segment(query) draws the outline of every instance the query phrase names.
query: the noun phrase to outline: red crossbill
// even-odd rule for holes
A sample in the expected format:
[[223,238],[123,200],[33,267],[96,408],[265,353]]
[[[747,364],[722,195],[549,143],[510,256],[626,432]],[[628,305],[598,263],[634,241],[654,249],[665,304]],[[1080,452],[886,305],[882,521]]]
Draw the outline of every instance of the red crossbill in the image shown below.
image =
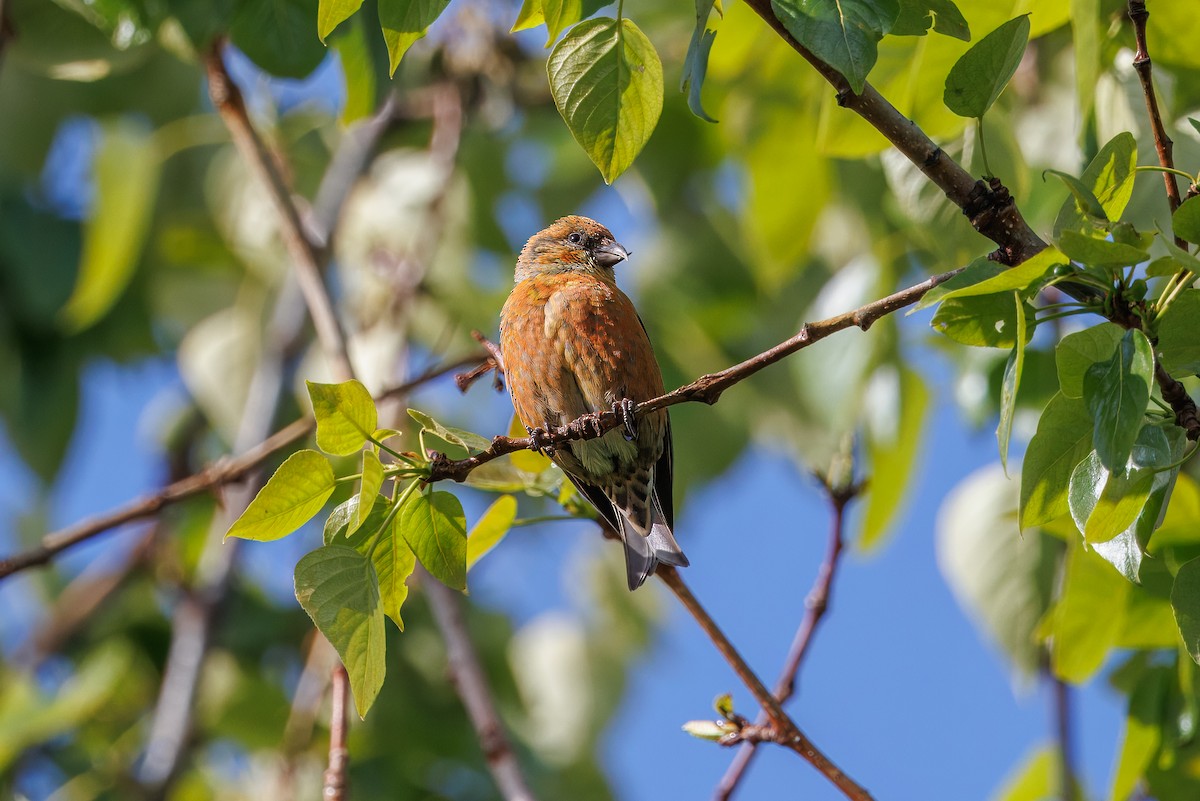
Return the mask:
[[549,451],[553,460],[624,541],[629,589],[639,588],[660,562],[683,567],[689,563],[673,537],[672,450],[669,416],[665,409],[632,416],[633,405],[664,394],[661,374],[645,329],[631,301],[616,285],[614,266],[630,255],[604,226],[586,217],[568,215],[529,239],[516,262],[515,285],[501,311],[500,344],[509,391],[518,417],[532,436],[588,415],[611,410],[623,416],[625,425],[596,438],[560,444]]

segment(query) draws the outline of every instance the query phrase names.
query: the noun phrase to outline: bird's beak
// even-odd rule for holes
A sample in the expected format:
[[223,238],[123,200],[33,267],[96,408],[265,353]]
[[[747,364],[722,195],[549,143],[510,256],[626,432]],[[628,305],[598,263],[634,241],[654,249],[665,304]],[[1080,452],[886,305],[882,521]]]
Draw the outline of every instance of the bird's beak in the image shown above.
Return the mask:
[[614,242],[608,242],[597,247],[594,254],[597,262],[604,267],[611,267],[628,258],[630,254],[621,244]]

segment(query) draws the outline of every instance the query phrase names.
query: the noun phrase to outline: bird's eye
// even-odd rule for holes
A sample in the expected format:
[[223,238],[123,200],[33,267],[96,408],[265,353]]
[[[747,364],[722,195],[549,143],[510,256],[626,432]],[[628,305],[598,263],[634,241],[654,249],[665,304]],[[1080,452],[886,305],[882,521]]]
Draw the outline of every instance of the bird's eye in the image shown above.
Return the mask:
[[583,240],[582,234],[578,232],[572,232],[567,238],[568,242],[572,244],[577,245],[581,244]]

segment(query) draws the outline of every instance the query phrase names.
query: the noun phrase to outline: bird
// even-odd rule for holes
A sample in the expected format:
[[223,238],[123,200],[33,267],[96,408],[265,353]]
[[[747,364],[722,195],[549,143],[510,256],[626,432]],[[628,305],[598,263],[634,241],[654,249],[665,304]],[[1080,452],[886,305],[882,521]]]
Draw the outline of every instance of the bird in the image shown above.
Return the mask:
[[611,410],[621,416],[624,424],[596,438],[571,441],[543,449],[624,542],[629,590],[639,588],[661,563],[681,567],[690,564],[673,536],[672,447],[669,413],[664,408],[633,416],[635,404],[664,394],[661,372],[643,324],[631,300],[617,286],[614,267],[630,255],[606,227],[590,218],[572,215],[561,218],[528,239],[517,260],[513,287],[500,313],[500,352],[507,384],[516,415],[536,443],[550,430],[589,417],[594,426],[599,414]]

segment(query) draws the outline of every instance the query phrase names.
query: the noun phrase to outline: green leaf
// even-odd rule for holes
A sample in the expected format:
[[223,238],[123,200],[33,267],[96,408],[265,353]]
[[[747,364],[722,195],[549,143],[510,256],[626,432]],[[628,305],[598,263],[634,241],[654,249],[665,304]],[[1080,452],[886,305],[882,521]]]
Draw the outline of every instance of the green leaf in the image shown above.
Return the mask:
[[772,8],[779,20],[798,42],[843,75],[855,93],[862,93],[867,76],[877,59],[877,42],[890,31],[900,12],[899,0],[772,0]]
[[1083,399],[1093,420],[1093,444],[1103,465],[1110,470],[1123,468],[1142,425],[1142,419],[1149,401],[1153,382],[1154,357],[1152,347],[1144,334],[1136,330],[1129,330],[1123,336],[1113,357],[1107,361],[1094,364],[1085,371],[1083,386]]
[[545,20],[541,0],[524,0],[516,20],[511,28],[509,33],[515,33],[519,31],[533,28],[543,24]]
[[1192,197],[1185,200],[1172,215],[1172,227],[1175,235],[1194,244],[1200,244],[1200,198]]
[[1053,611],[1053,636],[1051,644],[1051,667],[1054,675],[1065,681],[1078,684],[1087,681],[1101,667],[1121,628],[1131,584],[1112,571],[1105,561],[1076,541],[1070,546],[1060,598]]
[[436,578],[451,588],[466,591],[467,535],[465,517],[459,500],[452,493],[437,491],[427,495],[417,492],[411,494],[398,514],[397,525],[404,539],[425,568]]
[[890,32],[893,36],[925,36],[931,27],[939,33],[965,41],[970,41],[969,25],[958,8],[951,0],[900,0],[900,13]]
[[1065,201],[1057,216],[1053,229],[1056,237],[1064,230],[1082,228],[1087,222],[1087,218],[1119,220],[1133,192],[1137,155],[1135,138],[1127,131],[1115,136],[1101,148],[1078,179],[1056,171],[1052,172],[1066,183],[1075,198]]
[[1016,398],[1020,383],[1024,362],[1026,338],[1025,324],[1026,319],[1023,313],[1024,303],[1019,292],[1014,292],[1015,312],[1017,326],[1015,346],[1007,361],[1003,377],[1001,391],[1000,417],[996,433],[1002,466],[1007,476],[1007,459],[1013,419],[1016,409]]
[[[552,465],[551,460],[542,453],[527,449],[514,452],[509,456],[512,465],[520,471],[534,475],[540,474]],[[528,434],[515,414],[511,419],[508,433],[509,437],[520,438]],[[523,484],[527,483],[523,477],[517,477]],[[518,491],[514,489],[504,491]],[[477,471],[471,471],[473,475]]]
[[100,141],[91,167],[96,202],[86,224],[77,281],[70,297],[59,313],[63,326],[71,334],[91,326],[107,313],[125,290],[138,264],[153,214],[158,187],[161,162],[150,131],[144,122],[121,118],[102,125]]
[[295,592],[297,599],[317,627],[336,649],[348,673],[357,712],[363,718],[374,702],[382,686],[386,671],[384,617],[375,569],[365,555],[346,545],[326,545],[304,556],[295,567]]
[[225,536],[260,541],[269,541],[281,538],[295,531],[320,511],[336,487],[335,475],[327,459],[321,453],[305,449],[297,452],[284,461],[238,519],[233,524]]
[[[408,409],[409,416],[421,425],[422,429],[436,436],[450,444],[458,446],[469,452],[485,450],[491,446],[491,441],[477,434],[457,428],[445,426],[427,414],[414,409]],[[526,436],[523,430],[519,436]]]
[[1111,360],[1124,333],[1125,329],[1112,323],[1105,322],[1087,329],[1067,335],[1058,344],[1055,349],[1055,356],[1058,376],[1062,393],[1069,398],[1083,398],[1083,376],[1093,364]]
[[945,81],[944,101],[947,107],[958,116],[981,118],[999,96],[1016,70],[1024,53],[1029,36],[1030,26],[1028,15],[1021,15],[1001,25],[967,50],[951,69]]
[[1176,622],[1186,648],[1193,661],[1200,663],[1200,559],[1192,559],[1181,566],[1176,574],[1171,596],[1171,603],[1175,613]]
[[1057,244],[1064,254],[1074,260],[1086,265],[1100,267],[1119,267],[1133,265],[1149,260],[1149,252],[1130,245],[1093,237],[1071,230],[1064,230],[1057,239]]
[[1200,290],[1188,289],[1176,297],[1157,321],[1158,343],[1163,365],[1170,374],[1177,378],[1187,375],[1200,374]]
[[1115,801],[1127,801],[1135,790],[1161,743],[1165,720],[1165,706],[1170,678],[1170,672],[1163,668],[1152,668],[1144,673],[1134,686],[1130,699],[1124,734],[1114,775],[1110,797]]
[[652,134],[662,110],[663,90],[662,66],[654,47],[642,31],[629,19],[598,18],[578,24],[556,45],[546,64],[552,93],[557,107],[573,136],[600,171],[606,183],[610,184],[630,166]]
[[366,521],[374,507],[379,496],[384,477],[382,465],[374,450],[368,449],[363,451],[362,464],[362,475],[358,497],[359,501],[356,505],[348,527],[347,536],[352,536]]
[[1082,225],[1084,221],[1108,223],[1108,218],[1104,208],[1092,190],[1079,179],[1062,171],[1047,169],[1042,175],[1049,174],[1060,179],[1069,190],[1073,198],[1076,214]]
[[1007,272],[1008,268],[997,262],[984,257],[979,257],[971,262],[960,272],[945,282],[934,287],[930,290],[910,309],[909,314],[936,304],[952,292],[979,284]]
[[[1053,247],[1048,247],[1016,266],[1003,270],[990,278],[957,288],[943,295],[943,301],[953,299],[998,294],[1003,294],[1002,300],[1008,304],[1007,292],[1018,291],[1024,296],[1028,296],[1040,289],[1043,282],[1050,277],[1055,267],[1068,261],[1064,255]],[[978,274],[983,274],[982,268]]]
[[357,12],[361,6],[363,0],[318,0],[317,27],[319,40],[325,42],[330,33],[342,22]]
[[389,512],[389,503],[378,504],[357,536],[351,538],[348,544],[371,559],[377,577],[383,611],[400,630],[404,630],[401,608],[409,593],[407,580],[415,570],[416,557],[399,530],[398,515],[392,518],[392,523],[384,529],[383,524]]
[[362,17],[357,17],[334,40],[333,45],[338,54],[342,69],[346,98],[340,118],[342,124],[347,125],[370,116],[375,111],[376,97],[376,74],[370,48],[367,41]]
[[1059,790],[1061,772],[1059,752],[1053,747],[1042,747],[1031,753],[1019,767],[1006,779],[1004,784],[992,797],[992,801],[1045,801],[1055,797]]
[[424,37],[428,29],[449,4],[449,0],[379,0],[378,13],[389,56],[389,76],[394,74],[407,50],[418,40]]
[[1109,472],[1102,464],[1097,453],[1093,451],[1074,469],[1069,486],[1069,507],[1077,527],[1089,543],[1102,543],[1111,540],[1132,527],[1147,502],[1155,476],[1151,471],[1142,470]]
[[729,694],[724,694],[717,696],[714,700],[714,709],[725,721],[733,721],[735,718],[732,696]]
[[492,503],[472,529],[468,537],[467,546],[466,566],[469,570],[501,541],[511,528],[517,511],[517,500],[511,495],[503,495]]
[[868,491],[862,520],[859,545],[865,552],[877,547],[905,500],[913,478],[917,475],[916,466],[922,442],[921,436],[929,406],[929,393],[918,373],[901,367],[898,371],[898,403],[888,407],[897,411],[888,418],[894,418],[893,430],[881,433],[875,426],[868,429],[866,448],[873,479]]
[[1036,433],[1029,443],[1022,466],[1019,518],[1022,529],[1050,522],[1068,511],[1068,487],[1073,470],[1092,450],[1093,422],[1082,399],[1070,398],[1060,393],[1055,395],[1047,405],[1041,416]]
[[1026,326],[1020,326],[1016,319],[1017,314],[1009,294],[990,294],[984,295],[944,299],[931,321],[932,327],[952,340],[967,345],[981,347],[1010,348],[1015,345],[1018,328],[1028,331],[1033,328],[1027,324],[1031,311],[1027,303],[1020,304],[1026,317]]
[[316,444],[328,454],[344,456],[354,454],[366,444],[377,427],[377,412],[375,404],[366,388],[355,379],[338,384],[324,384],[306,381],[317,424]]
[[1088,120],[1092,111],[1101,64],[1102,41],[1101,34],[1101,16],[1099,0],[1069,0],[1073,43],[1076,95],[1079,105],[1079,119]]
[[232,43],[264,71],[279,77],[303,78],[309,75],[325,57],[326,53],[318,38],[313,35],[313,22],[318,12],[318,0],[242,0],[230,26],[229,33]]
[[[337,506],[327,519],[323,529],[323,544],[328,545],[335,541],[338,536],[347,536],[349,526],[356,513],[361,498],[356,494]],[[358,533],[359,537],[371,535],[379,531],[387,515],[387,504],[376,503],[359,529]]]
[[696,25],[690,40],[683,67],[681,81],[681,91],[686,95],[689,108],[694,115],[708,122],[718,122],[705,112],[702,105],[701,90],[706,73],[710,53],[723,12],[721,0],[695,0],[696,10]]

